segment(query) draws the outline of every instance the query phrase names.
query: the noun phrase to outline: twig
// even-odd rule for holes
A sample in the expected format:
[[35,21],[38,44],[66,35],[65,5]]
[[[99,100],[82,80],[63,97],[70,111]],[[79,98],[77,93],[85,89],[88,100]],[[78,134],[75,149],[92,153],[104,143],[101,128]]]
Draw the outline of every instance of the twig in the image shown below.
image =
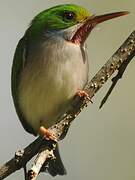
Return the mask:
[[[85,91],[89,94],[90,98],[91,99],[95,94],[103,85],[114,72],[116,70],[120,67],[122,63],[128,59],[131,59],[135,54],[135,31],[134,31],[118,50],[101,69],[87,85],[85,89]],[[32,143],[27,147],[25,148],[23,153],[22,156],[14,157],[0,168],[0,180],[2,180],[3,179],[17,170],[22,168],[28,161],[40,151],[40,152],[43,156],[42,155],[43,160],[41,160],[41,165],[37,165],[38,168],[36,169],[36,173],[38,174],[43,163],[49,156],[51,150],[47,151],[47,149],[48,145],[47,145],[45,140],[44,140],[39,137]],[[70,110],[61,118],[59,123],[55,125],[50,128],[49,129],[53,131],[53,132],[59,141],[60,140],[64,138],[66,134],[71,123],[81,111],[87,105],[90,100],[82,97],[83,98],[78,98],[74,99],[73,103]],[[36,162],[40,163],[39,162],[38,159],[40,159],[40,155],[38,155]],[[45,148],[46,146],[45,152],[45,154],[43,149],[41,150],[41,146]],[[32,169],[33,174],[35,170]]]
[[1,180],[5,178],[17,170],[18,170],[24,167],[29,160],[37,154],[40,147],[42,143],[42,139],[40,137],[38,138],[33,142],[26,147],[23,151],[20,151],[20,150],[16,152],[14,157],[3,165],[3,166],[0,167],[0,180]]
[[[40,170],[42,167],[45,161],[47,161],[49,159],[53,159],[55,158],[53,152],[53,151],[56,147],[56,143],[57,142],[53,141],[47,145],[42,147],[41,149],[40,147],[40,150],[36,158],[32,167],[28,172],[28,176],[29,180],[35,180],[37,177],[40,171]],[[51,144],[51,147],[48,145]]]
[[[123,60],[123,62],[118,69],[118,71],[117,75],[112,78],[112,84],[105,96],[101,102],[100,106],[98,107],[101,108],[102,108],[105,103],[110,95],[112,91],[116,85],[119,79],[120,80],[121,79],[128,65],[132,59],[134,55],[134,53],[130,53],[132,54],[129,53],[129,56],[124,62]],[[133,43],[132,39],[130,42],[131,43]],[[128,52],[130,51],[128,50],[127,48]],[[130,48],[129,46],[128,48]]]
[[24,179],[27,180],[28,180],[27,169],[26,165],[25,164],[23,168],[24,170]]
[[88,84],[85,89],[88,93],[90,95],[91,99],[94,95],[103,85],[111,76],[115,71],[119,69],[121,65],[127,61],[131,61],[131,60],[135,55],[135,31],[133,31],[128,38],[122,45],[111,57],[106,63],[99,71],[94,77]]

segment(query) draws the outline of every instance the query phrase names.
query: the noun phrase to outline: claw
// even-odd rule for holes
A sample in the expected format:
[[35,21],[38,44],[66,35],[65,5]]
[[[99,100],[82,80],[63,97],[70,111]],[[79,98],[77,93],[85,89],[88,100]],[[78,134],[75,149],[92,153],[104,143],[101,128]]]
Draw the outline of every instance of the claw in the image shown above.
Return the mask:
[[79,90],[76,92],[76,96],[80,96],[78,97],[86,99],[92,103],[93,103],[90,98],[89,94],[83,90]]
[[43,138],[44,136],[46,140],[52,140],[56,142],[58,141],[54,133],[51,131],[47,129],[43,126],[42,125],[39,129],[39,134],[43,136]]

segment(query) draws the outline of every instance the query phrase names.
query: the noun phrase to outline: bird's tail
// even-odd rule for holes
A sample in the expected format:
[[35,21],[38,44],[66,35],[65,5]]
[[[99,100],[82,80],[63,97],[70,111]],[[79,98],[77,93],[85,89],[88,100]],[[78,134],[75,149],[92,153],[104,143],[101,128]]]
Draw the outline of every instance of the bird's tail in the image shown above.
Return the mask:
[[54,151],[54,156],[57,158],[49,160],[49,162],[47,164],[43,165],[42,169],[40,170],[43,172],[47,172],[53,176],[60,175],[64,175],[66,174],[66,170],[61,159],[58,147],[58,144],[56,148]]

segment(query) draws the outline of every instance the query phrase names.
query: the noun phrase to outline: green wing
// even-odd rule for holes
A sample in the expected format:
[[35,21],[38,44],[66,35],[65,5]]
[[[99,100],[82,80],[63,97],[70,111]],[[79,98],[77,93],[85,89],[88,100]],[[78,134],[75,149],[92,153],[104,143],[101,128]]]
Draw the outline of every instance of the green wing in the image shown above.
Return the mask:
[[25,130],[32,134],[36,135],[36,134],[33,129],[27,122],[22,113],[20,107],[19,109],[18,94],[18,90],[20,79],[20,75],[24,67],[26,55],[26,45],[27,43],[25,38],[23,37],[19,42],[16,49],[13,61],[12,69],[11,80],[11,85],[12,95],[14,103],[15,108],[19,118]]

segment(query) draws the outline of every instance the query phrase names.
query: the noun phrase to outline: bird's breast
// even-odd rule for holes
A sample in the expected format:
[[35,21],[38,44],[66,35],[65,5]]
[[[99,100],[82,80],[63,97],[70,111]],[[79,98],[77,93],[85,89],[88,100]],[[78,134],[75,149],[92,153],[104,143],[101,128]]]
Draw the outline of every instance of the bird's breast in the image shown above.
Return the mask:
[[28,123],[37,131],[40,126],[43,125],[46,127],[53,125],[57,121],[59,116],[63,114],[68,108],[70,104],[73,97],[78,89],[83,89],[87,81],[88,73],[88,63],[87,58],[84,51],[80,46],[66,41],[62,42],[58,42],[54,40],[52,41],[44,42],[37,50],[37,52],[30,53],[29,59],[21,75],[19,90],[19,101],[20,107]]

